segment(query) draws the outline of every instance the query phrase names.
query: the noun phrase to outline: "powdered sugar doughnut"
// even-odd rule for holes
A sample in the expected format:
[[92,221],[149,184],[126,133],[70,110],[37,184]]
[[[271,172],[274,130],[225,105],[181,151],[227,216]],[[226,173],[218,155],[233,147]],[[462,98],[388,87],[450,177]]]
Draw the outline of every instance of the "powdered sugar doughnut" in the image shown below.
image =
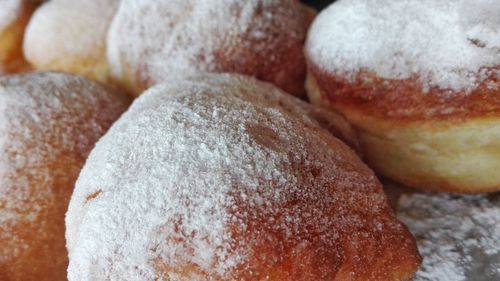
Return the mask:
[[28,68],[22,54],[22,41],[25,27],[30,17],[32,12],[37,5],[37,1],[27,0],[2,0],[0,3],[0,74],[5,73],[17,72]]
[[135,101],[131,107],[96,145],[80,175],[66,215],[66,235],[70,261],[68,272],[69,280],[350,280],[410,280],[420,262],[413,240],[406,230],[395,218],[387,203],[380,184],[374,175],[349,148],[321,127],[317,121],[304,113],[307,105],[270,85],[245,76],[212,74],[175,82],[170,82],[153,87]]
[[119,4],[119,0],[53,0],[46,3],[36,11],[27,28],[24,45],[24,52],[27,59],[37,70],[55,70],[79,74],[103,82],[110,82],[109,68],[106,57],[106,38],[109,26]]
[[64,74],[50,73],[35,73],[31,74],[0,77],[0,280],[17,281],[53,281],[66,280],[67,256],[64,238],[64,216],[74,184],[87,155],[97,140],[126,107],[128,102],[99,85],[84,79]]
[[498,40],[500,2],[487,0],[389,1],[357,1],[337,1],[321,13],[312,25],[306,46],[306,54],[308,62],[308,94],[313,103],[333,109],[343,114],[359,131],[362,149],[369,164],[380,173],[406,185],[428,189],[467,192],[500,190],[500,175],[496,172],[500,164],[500,96],[500,47]]
[[273,83],[293,94],[300,94],[304,92],[305,63],[302,49],[308,27],[314,12],[296,0],[251,0],[247,1],[231,0],[206,1],[202,0],[126,0],[121,2],[120,7],[113,21],[108,37],[108,58],[114,77],[130,90],[138,94],[148,87],[168,78],[186,76],[202,72],[234,72],[250,75]]

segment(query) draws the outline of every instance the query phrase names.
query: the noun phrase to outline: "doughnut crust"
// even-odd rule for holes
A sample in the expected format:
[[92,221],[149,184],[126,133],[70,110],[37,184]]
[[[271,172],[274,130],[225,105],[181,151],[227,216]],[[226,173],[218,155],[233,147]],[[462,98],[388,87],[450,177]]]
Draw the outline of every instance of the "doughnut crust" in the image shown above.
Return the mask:
[[66,217],[66,235],[70,261],[68,272],[69,280],[314,280],[410,280],[421,262],[413,239],[405,227],[397,221],[373,172],[362,163],[355,153],[321,126],[316,118],[322,111],[310,116],[309,105],[288,95],[271,85],[249,77],[226,74],[209,74],[175,82],[171,81],[155,86],[142,95],[97,144],[81,173],[72,196]]
[[[488,28],[498,30],[500,24],[481,11],[489,0],[481,0],[468,9],[455,1],[414,2],[410,1],[388,2],[383,11],[369,1],[350,2],[342,1],[332,5],[313,23],[306,47],[308,65],[307,92],[312,103],[341,113],[354,125],[358,132],[362,152],[370,166],[383,175],[409,186],[435,191],[480,192],[500,190],[500,177],[496,171],[500,165],[500,59],[499,50]],[[432,29],[426,21],[412,19],[413,15],[422,19],[433,13]],[[473,29],[468,22],[474,22],[475,14],[480,12],[484,15]],[[411,24],[405,31],[396,28],[402,22]],[[500,11],[500,5],[489,5],[490,9]],[[358,33],[351,36],[346,33],[355,29]],[[453,59],[458,54],[461,60]],[[442,34],[437,39],[435,33]],[[483,33],[473,32],[480,29]]]
[[123,0],[108,33],[108,58],[114,78],[125,87],[137,95],[150,86],[169,78],[208,72],[231,72],[245,74],[270,82],[295,95],[304,95],[305,66],[303,47],[308,27],[315,12],[296,0],[251,0],[247,1],[229,0],[202,1],[198,0]]
[[28,66],[23,57],[22,46],[24,31],[32,13],[39,1],[25,0],[2,0],[0,3],[0,74],[18,72],[28,69]]
[[27,28],[23,47],[26,58],[36,69],[61,71],[78,74],[105,83],[110,81],[109,68],[106,57],[106,38],[109,26],[119,4],[119,0],[88,0],[84,1],[74,0],[53,0],[47,2],[35,12]]
[[112,92],[97,84],[78,77],[55,73],[33,73],[32,74],[5,76],[0,77],[0,277],[1,281],[53,281],[66,280],[67,256],[64,237],[64,217],[74,184],[88,154],[97,140],[126,108],[128,102]]

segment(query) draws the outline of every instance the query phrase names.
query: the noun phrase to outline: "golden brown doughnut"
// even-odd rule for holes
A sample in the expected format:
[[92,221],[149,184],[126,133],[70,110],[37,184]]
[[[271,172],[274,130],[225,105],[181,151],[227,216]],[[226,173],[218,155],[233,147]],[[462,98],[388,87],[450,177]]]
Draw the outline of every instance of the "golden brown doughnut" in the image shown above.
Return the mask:
[[26,31],[24,46],[24,53],[28,61],[38,70],[48,70],[63,71],[82,75],[88,78],[104,82],[110,82],[110,75],[106,57],[106,38],[109,26],[119,4],[119,0],[53,0],[46,3],[35,12]]
[[402,224],[397,221],[373,172],[361,162],[355,153],[321,126],[319,122],[308,114],[310,106],[286,94],[270,84],[245,76],[225,74],[209,74],[184,80],[169,81],[152,88],[139,98],[98,143],[90,155],[78,179],[66,216],[66,235],[70,261],[68,276],[70,281],[85,280],[283,280],[306,281],[411,280],[420,262],[413,238]]
[[34,73],[30,74],[6,76],[0,77],[0,281],[53,281],[66,280],[67,256],[64,237],[64,217],[74,184],[88,154],[96,142],[112,123],[126,109],[128,102],[112,92],[97,84],[78,77],[55,73]]
[[108,58],[114,78],[124,86],[137,95],[150,86],[167,79],[191,75],[202,72],[235,72],[257,77],[259,79],[271,82],[293,94],[300,95],[304,93],[305,67],[303,48],[307,29],[314,14],[313,10],[305,6],[296,0],[272,0],[268,1],[256,0],[241,1],[237,0],[216,0],[212,1],[190,0],[123,0],[111,26],[108,36]]
[[18,72],[25,70],[29,68],[23,57],[22,49],[22,45],[25,26],[26,26],[34,9],[38,5],[37,1],[31,0],[2,0],[0,3],[0,74]]
[[363,153],[370,166],[383,175],[409,186],[440,191],[475,192],[500,190],[500,174],[496,172],[500,166],[500,40],[500,22],[498,16],[500,12],[500,2],[488,0],[472,1],[390,1],[376,2],[363,0],[359,1],[338,1],[322,12],[312,25],[306,46],[308,69],[307,85],[309,98],[314,104],[329,108],[343,114],[357,129]]

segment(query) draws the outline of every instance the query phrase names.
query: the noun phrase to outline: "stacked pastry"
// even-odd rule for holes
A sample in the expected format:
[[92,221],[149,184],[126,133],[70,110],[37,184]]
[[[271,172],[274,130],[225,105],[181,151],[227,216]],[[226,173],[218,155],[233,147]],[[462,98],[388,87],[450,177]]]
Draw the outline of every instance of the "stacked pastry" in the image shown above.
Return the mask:
[[[429,190],[471,192],[500,190],[500,178],[494,175],[500,165],[498,107],[500,51],[498,14],[500,7],[494,0],[470,0],[338,1],[319,14],[295,0],[162,0],[48,1],[40,6],[34,1],[10,0],[0,2],[0,72],[13,73],[33,68],[41,72],[0,76],[0,280],[412,280],[421,261],[414,238],[389,207],[382,185],[361,157],[378,173],[406,185]],[[450,278],[462,280],[471,274],[457,257],[455,275],[443,276],[433,269],[443,265],[434,255],[435,245],[422,238],[475,235],[484,242],[477,248],[472,243],[456,248],[473,256],[486,251],[495,259],[494,239],[497,207],[482,196],[459,199],[445,195],[406,195],[400,200],[399,216],[418,236],[425,262],[417,278],[427,280]],[[435,209],[452,201],[452,206],[469,206],[462,216],[475,216],[471,223],[461,225],[454,207],[427,213],[419,208]],[[305,94],[305,83],[310,100],[321,109],[296,98]],[[129,109],[125,92],[138,97]],[[434,232],[445,215],[444,232]],[[82,76],[43,71],[69,72]]]

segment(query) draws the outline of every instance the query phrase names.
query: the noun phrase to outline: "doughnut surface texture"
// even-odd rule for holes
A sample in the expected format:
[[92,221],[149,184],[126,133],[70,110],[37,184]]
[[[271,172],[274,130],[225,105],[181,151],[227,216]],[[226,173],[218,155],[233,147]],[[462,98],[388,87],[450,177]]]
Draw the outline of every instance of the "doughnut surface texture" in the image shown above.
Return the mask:
[[124,86],[137,95],[150,86],[169,78],[208,72],[233,72],[245,74],[273,83],[293,94],[299,95],[304,92],[305,66],[303,46],[310,21],[314,15],[314,11],[295,0],[251,0],[247,1],[231,0],[123,0],[120,5],[118,12],[114,19],[108,35],[108,57],[113,76]]
[[383,1],[338,1],[322,12],[313,23],[306,44],[306,55],[308,63],[307,89],[310,100],[315,104],[332,109],[344,115],[356,128],[360,137],[361,147],[367,161],[376,171],[401,183],[415,187],[439,191],[470,192],[493,191],[500,189],[500,176],[489,177],[500,165],[500,145],[499,138],[500,116],[500,45],[498,40],[500,27],[500,2],[491,0]]
[[384,280],[410,280],[420,261],[413,239],[404,226],[397,221],[375,176],[361,161],[353,151],[323,128],[309,113],[310,106],[288,95],[271,85],[246,76],[211,74],[157,85],[143,94],[98,143],[92,152],[77,182],[66,217],[66,235],[70,261],[68,280]]
[[68,262],[64,236],[64,216],[75,182],[88,154],[98,139],[126,108],[128,103],[116,95],[97,84],[75,76],[55,73],[34,73],[30,74],[6,76],[0,77],[0,281],[53,281],[66,280],[66,271]]

